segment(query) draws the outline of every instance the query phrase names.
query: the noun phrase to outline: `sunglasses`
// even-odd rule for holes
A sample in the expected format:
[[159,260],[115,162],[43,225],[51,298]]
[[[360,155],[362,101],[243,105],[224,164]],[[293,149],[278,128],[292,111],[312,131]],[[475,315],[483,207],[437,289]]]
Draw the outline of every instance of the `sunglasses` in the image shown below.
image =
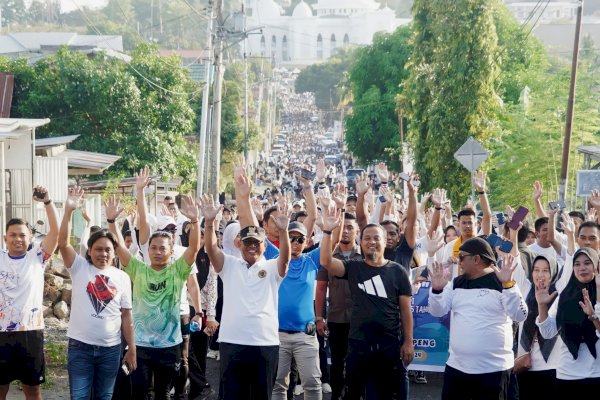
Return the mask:
[[296,243],[301,244],[303,244],[304,243],[306,239],[303,237],[290,237],[290,243],[298,242]]
[[459,254],[458,256],[458,260],[461,262],[467,257],[473,257],[476,255],[468,254]]

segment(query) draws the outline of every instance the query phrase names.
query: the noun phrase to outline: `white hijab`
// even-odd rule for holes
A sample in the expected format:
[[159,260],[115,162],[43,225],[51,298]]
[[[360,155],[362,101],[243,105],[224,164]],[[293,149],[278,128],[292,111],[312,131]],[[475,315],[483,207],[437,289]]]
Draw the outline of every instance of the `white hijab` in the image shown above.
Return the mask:
[[240,224],[237,222],[233,222],[228,224],[223,233],[223,237],[222,241],[223,247],[223,251],[225,254],[240,258],[242,257],[240,250],[235,246],[234,241],[236,237],[240,231]]

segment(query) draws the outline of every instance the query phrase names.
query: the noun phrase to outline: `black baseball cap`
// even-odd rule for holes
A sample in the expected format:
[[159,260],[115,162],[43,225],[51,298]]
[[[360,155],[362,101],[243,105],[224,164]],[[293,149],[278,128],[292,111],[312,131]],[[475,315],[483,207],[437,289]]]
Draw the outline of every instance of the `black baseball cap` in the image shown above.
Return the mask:
[[296,221],[292,222],[288,225],[288,232],[296,232],[301,234],[305,237],[307,236],[307,232],[306,227],[302,223]]

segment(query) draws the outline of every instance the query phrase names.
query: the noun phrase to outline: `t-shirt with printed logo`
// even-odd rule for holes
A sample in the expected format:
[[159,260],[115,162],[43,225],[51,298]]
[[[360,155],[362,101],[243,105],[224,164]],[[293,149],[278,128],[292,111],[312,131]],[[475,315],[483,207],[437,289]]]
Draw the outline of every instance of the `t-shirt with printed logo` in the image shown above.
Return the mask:
[[346,271],[343,278],[348,279],[353,305],[349,338],[357,340],[375,343],[399,339],[400,331],[399,296],[412,296],[412,287],[405,269],[400,264],[390,261],[380,267],[369,266],[365,261],[343,261]]
[[121,309],[132,309],[131,290],[131,282],[129,276],[123,271],[111,266],[103,269],[98,269],[84,258],[78,255],[69,270],[72,280],[72,302],[71,314],[67,333],[68,337],[91,345],[108,347],[117,345],[121,343]]
[[9,255],[7,250],[0,250],[0,332],[40,330],[44,328],[43,309],[42,305],[43,299],[45,264],[50,257],[39,244],[34,246],[22,256],[14,257]]
[[143,347],[163,348],[175,346],[182,342],[179,312],[182,288],[193,268],[185,262],[185,257],[181,257],[158,272],[137,259],[132,258],[124,271],[130,276],[133,286],[133,311],[136,345]]

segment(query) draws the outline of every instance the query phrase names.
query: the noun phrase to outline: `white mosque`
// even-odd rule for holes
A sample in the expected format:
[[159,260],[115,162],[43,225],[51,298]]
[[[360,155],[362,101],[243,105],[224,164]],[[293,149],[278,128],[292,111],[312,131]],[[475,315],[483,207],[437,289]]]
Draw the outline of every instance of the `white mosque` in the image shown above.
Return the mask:
[[[373,0],[320,0],[312,7],[302,0],[294,8],[291,16],[285,16],[282,8],[273,0],[246,0],[247,30],[253,29],[257,33],[248,35],[248,55],[268,57],[277,64],[310,64],[324,60],[335,54],[338,49],[353,44],[363,45],[372,43],[373,35],[377,32],[393,32],[398,26],[410,23],[410,19],[396,19],[394,10]],[[258,28],[262,28],[262,33],[258,33]]]

